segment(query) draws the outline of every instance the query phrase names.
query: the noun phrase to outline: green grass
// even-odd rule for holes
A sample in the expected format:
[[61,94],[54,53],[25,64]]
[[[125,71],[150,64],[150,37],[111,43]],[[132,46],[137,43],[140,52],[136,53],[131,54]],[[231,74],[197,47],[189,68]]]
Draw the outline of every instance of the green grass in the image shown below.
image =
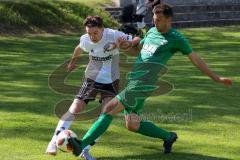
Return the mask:
[[[177,53],[172,60],[168,63],[169,71],[163,78],[175,85],[175,89],[170,93],[166,95],[149,98],[146,103],[144,117],[155,122],[160,126],[166,129],[176,131],[179,135],[179,139],[174,147],[174,153],[170,155],[164,155],[161,153],[162,147],[162,141],[141,136],[127,131],[124,127],[124,122],[122,117],[118,116],[111,126],[91,152],[95,156],[101,160],[107,159],[112,160],[140,159],[171,160],[181,159],[192,160],[213,160],[240,159],[240,131],[239,127],[240,103],[239,93],[240,89],[239,85],[240,81],[239,65],[240,57],[239,53],[240,39],[239,26],[232,27],[195,29],[186,29],[181,31],[188,37],[191,37],[190,41],[196,51],[209,65],[213,70],[222,75],[232,78],[234,82],[233,87],[228,88],[220,84],[215,83],[205,76],[192,65],[187,58]],[[54,114],[54,108],[57,102],[63,99],[72,99],[75,94],[68,94],[58,93],[49,88],[48,83],[48,77],[55,69],[71,56],[73,49],[78,43],[80,35],[69,36],[55,35],[31,35],[23,37],[0,36],[0,87],[1,91],[0,96],[0,153],[2,160],[72,160],[77,159],[70,154],[62,153],[55,157],[51,157],[44,155],[45,150],[49,140],[57,123],[58,119]],[[84,134],[91,125],[93,120],[88,121],[78,121],[70,128],[80,135]],[[80,70],[76,71],[66,80],[66,84],[71,85],[79,85],[83,69],[87,62],[83,61]],[[98,103],[94,102],[88,108],[92,107]]]

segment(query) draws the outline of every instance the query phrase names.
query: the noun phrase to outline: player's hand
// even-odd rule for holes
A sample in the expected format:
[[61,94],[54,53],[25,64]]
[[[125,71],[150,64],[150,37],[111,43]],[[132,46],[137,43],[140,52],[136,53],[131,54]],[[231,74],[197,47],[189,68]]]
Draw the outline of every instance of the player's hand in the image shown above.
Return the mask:
[[76,66],[75,62],[70,62],[67,67],[67,71],[70,72],[74,70],[75,68],[76,70]]
[[117,40],[117,44],[118,48],[126,50],[131,48],[132,47],[132,43],[133,42],[129,41],[123,37],[119,37]]
[[232,80],[228,78],[223,77],[219,77],[216,81],[217,82],[222,83],[227,86],[232,86]]

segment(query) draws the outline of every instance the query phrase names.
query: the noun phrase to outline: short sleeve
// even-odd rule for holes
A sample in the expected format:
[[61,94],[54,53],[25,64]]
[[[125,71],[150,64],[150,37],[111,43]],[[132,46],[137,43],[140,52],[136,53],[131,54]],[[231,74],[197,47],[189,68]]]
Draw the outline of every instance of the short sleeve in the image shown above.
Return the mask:
[[87,48],[84,36],[81,36],[79,46],[83,51],[87,52]]
[[123,37],[127,40],[132,40],[132,36],[124,33],[120,31],[115,31],[115,36],[116,40],[121,37]]
[[179,42],[179,51],[183,53],[181,54],[188,55],[193,51],[191,46],[188,41],[184,36],[180,35]]

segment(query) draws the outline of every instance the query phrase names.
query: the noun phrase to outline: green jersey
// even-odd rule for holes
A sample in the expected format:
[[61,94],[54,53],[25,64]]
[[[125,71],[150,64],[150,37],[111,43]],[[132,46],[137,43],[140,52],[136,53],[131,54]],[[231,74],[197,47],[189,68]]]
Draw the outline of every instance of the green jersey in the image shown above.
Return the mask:
[[155,62],[163,64],[166,64],[167,62],[174,54],[175,53],[179,51],[183,53],[181,54],[187,55],[191,53],[192,49],[185,37],[179,33],[179,32],[174,29],[170,29],[167,33],[162,33],[158,32],[157,28],[153,26],[147,33],[140,43],[144,45],[137,59],[137,62]]
[[161,83],[157,84],[158,79],[165,73],[166,73],[167,69],[165,65],[170,58],[178,51],[182,52],[182,54],[187,55],[191,53],[192,49],[187,40],[178,32],[174,29],[170,29],[167,33],[162,34],[154,27],[149,30],[142,41],[140,42],[143,46],[137,60],[128,76],[128,83],[124,90],[117,95],[118,100],[125,106],[125,113],[128,114],[133,112],[139,114],[141,113],[145,99],[153,94],[153,92],[158,91],[162,93],[167,93],[172,86],[165,83]]

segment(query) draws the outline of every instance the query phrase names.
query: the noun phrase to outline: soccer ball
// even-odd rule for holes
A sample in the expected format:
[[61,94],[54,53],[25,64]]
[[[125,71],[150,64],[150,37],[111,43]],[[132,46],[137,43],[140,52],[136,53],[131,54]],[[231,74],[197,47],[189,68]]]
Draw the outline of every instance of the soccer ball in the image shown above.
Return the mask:
[[69,130],[65,130],[61,131],[58,135],[56,140],[56,144],[59,150],[66,152],[71,152],[72,150],[72,146],[69,144],[67,139],[70,137],[77,138],[77,136],[73,131]]

